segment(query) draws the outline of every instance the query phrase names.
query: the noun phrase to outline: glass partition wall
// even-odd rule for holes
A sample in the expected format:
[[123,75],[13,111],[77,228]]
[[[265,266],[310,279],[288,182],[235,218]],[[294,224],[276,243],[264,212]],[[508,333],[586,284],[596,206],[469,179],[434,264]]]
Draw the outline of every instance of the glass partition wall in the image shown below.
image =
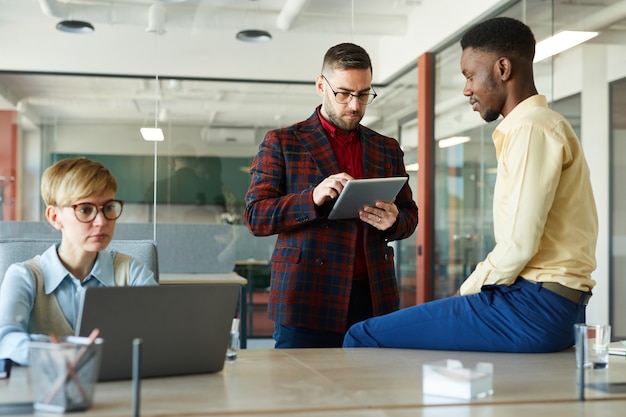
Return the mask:
[[[276,237],[253,237],[243,223],[244,197],[250,180],[249,167],[267,130],[301,121],[309,117],[320,102],[312,80],[308,83],[226,81],[153,78],[11,73],[0,73],[0,85],[8,86],[20,98],[17,114],[19,122],[22,166],[19,197],[21,209],[19,219],[48,229],[51,237],[57,236],[43,218],[44,208],[39,191],[39,179],[43,170],[53,162],[67,157],[84,156],[101,162],[110,169],[118,180],[117,198],[125,201],[123,214],[118,221],[115,237],[125,239],[128,224],[143,234],[134,238],[150,239],[156,236],[159,244],[158,226],[168,224],[232,224],[231,241],[223,244],[234,247],[237,272],[253,280],[252,286],[262,291],[269,285],[268,264]],[[406,119],[416,119],[416,72],[414,68],[388,85],[374,85],[379,96],[368,108],[363,123],[380,132],[399,139],[402,133],[404,146],[411,151],[406,155],[414,160],[416,140]],[[414,304],[415,278],[415,243],[407,240],[407,244],[396,242],[398,277],[403,289],[403,304]],[[166,139],[161,142],[144,142],[139,128],[160,126]],[[8,236],[0,228],[0,238]]]
[[[241,224],[245,193],[250,180],[249,167],[267,130],[301,121],[309,117],[320,102],[313,83],[299,83],[161,79],[134,77],[100,77],[96,76],[13,73],[0,73],[0,86],[9,86],[14,95],[19,97],[17,115],[23,165],[19,184],[37,184],[43,168],[60,159],[80,155],[100,161],[109,167],[119,182],[118,197],[126,202],[120,223],[218,223]],[[370,105],[363,123],[382,133],[395,137],[400,134],[402,118],[415,115],[416,76],[414,70],[396,79],[392,85],[375,85],[379,98]],[[19,194],[20,206],[19,220],[43,221],[43,207],[38,187],[22,187]],[[149,142],[142,139],[140,128],[156,126],[163,130],[165,138],[163,142]],[[405,132],[405,142],[414,152],[417,140]]]

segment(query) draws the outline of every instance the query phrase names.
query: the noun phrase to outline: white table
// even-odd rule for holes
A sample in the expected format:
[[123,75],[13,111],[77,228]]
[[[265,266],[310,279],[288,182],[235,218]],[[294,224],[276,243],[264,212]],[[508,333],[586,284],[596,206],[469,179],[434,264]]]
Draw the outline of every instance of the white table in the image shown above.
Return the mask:
[[[586,389],[587,402],[578,402],[574,349],[554,354],[509,354],[379,349],[295,349],[289,350],[261,349],[241,351],[235,364],[226,363],[223,371],[215,374],[146,379],[141,382],[141,416],[148,416],[259,416],[299,416],[303,417],[368,416],[408,417],[413,416],[444,417],[452,416],[503,417],[613,416],[622,415],[626,405],[626,392],[608,393],[593,389]],[[422,364],[443,359],[459,359],[467,368],[484,361],[494,363],[494,394],[478,400],[464,400],[440,397],[426,397],[422,395]],[[132,397],[131,381],[101,382],[96,387],[94,406],[88,412],[72,414],[78,416],[127,416],[131,415]],[[30,400],[27,369],[17,368],[10,380],[0,382],[0,403]],[[592,371],[594,382],[626,382],[626,357],[612,357],[607,371]]]

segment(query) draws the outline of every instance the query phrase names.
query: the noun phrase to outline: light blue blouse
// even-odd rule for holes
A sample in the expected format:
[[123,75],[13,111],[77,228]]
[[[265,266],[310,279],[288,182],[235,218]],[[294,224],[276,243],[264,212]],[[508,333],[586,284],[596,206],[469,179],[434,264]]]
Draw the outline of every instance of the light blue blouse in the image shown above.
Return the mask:
[[[30,269],[22,263],[15,263],[8,268],[0,289],[0,358],[8,358],[21,365],[28,365],[28,344],[30,340],[28,333],[30,315],[33,308],[36,291],[35,281]],[[99,252],[95,263],[89,275],[82,282],[77,279],[64,267],[57,254],[60,243],[52,246],[42,254],[38,256],[44,279],[44,286],[46,294],[55,293],[62,311],[72,327],[76,328],[82,295],[86,287],[110,287],[114,286],[113,262],[116,252],[105,250]],[[158,285],[151,270],[138,260],[131,258],[129,274],[130,273],[130,286]]]

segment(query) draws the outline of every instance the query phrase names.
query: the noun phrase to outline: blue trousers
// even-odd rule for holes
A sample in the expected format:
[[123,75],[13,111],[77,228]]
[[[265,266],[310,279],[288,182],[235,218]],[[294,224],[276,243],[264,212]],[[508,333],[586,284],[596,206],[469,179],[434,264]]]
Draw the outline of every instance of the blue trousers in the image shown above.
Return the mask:
[[348,331],[344,339],[343,347],[369,347],[502,352],[543,353],[560,351],[574,345],[574,323],[585,322],[585,306],[582,302],[577,304],[532,282],[519,278],[512,286],[494,285],[484,286],[479,294],[450,297],[402,309],[395,312],[356,323]]

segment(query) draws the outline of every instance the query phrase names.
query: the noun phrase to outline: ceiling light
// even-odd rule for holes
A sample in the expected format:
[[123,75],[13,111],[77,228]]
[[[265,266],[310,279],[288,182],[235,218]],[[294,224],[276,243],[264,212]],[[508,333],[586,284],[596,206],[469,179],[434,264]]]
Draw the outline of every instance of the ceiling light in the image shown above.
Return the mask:
[[536,49],[534,61],[535,63],[567,50],[597,36],[599,32],[569,31],[562,31],[555,35],[539,42],[536,45]]
[[437,141],[439,149],[440,148],[445,148],[458,145],[464,143],[468,142],[472,139],[468,136],[455,136],[453,137],[448,138],[444,139],[441,139]]
[[237,33],[236,38],[241,41],[255,43],[263,43],[271,41],[272,37],[270,33],[264,30],[251,29],[247,29],[241,31]]
[[[236,39],[246,42],[255,43],[264,43],[268,42],[272,40],[272,36],[268,31],[261,29],[245,29],[240,31],[236,35]],[[261,15],[260,2],[255,0],[250,1],[256,1],[256,14]]]
[[95,30],[92,24],[88,22],[76,20],[65,20],[60,22],[56,26],[57,30],[70,33],[90,33]]
[[142,137],[146,141],[163,141],[164,139],[164,135],[161,129],[159,128],[142,128],[140,129]]

